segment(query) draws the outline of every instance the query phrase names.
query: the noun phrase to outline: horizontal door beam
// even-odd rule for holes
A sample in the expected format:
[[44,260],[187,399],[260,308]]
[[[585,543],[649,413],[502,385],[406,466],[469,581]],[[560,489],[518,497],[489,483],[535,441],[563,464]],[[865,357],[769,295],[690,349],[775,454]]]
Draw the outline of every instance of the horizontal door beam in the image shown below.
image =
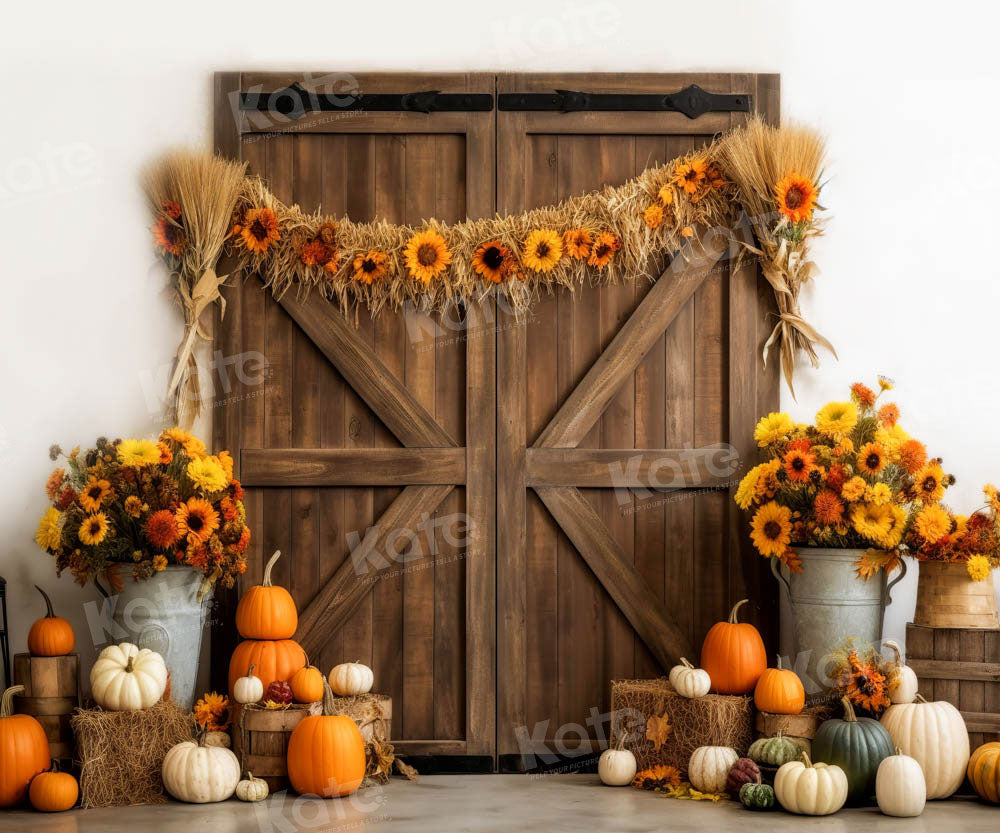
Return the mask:
[[710,446],[703,449],[601,449],[527,448],[526,453],[526,485],[531,486],[573,486],[589,488],[640,488],[670,490],[700,488],[722,488],[730,485],[739,463],[728,446]]
[[270,448],[266,449],[243,449],[240,454],[241,480],[244,486],[263,487],[389,486],[424,485],[460,485],[466,482],[466,448],[360,448],[338,449]]

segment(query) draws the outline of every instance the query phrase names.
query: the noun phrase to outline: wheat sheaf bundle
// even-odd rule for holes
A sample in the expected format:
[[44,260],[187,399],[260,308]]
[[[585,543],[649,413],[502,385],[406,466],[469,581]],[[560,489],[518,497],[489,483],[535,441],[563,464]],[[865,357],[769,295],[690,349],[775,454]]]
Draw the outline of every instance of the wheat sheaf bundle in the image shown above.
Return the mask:
[[431,218],[412,226],[377,220],[362,223],[284,204],[259,176],[246,176],[243,165],[200,154],[173,154],[154,166],[146,184],[156,221],[155,241],[177,281],[188,330],[179,350],[170,394],[177,396],[182,388],[197,395],[197,376],[190,350],[196,335],[207,337],[198,320],[209,303],[223,302],[214,268],[223,247],[233,256],[235,275],[257,274],[278,299],[289,289],[301,294],[315,290],[347,312],[364,305],[374,317],[386,308],[438,311],[499,296],[518,316],[527,310],[540,292],[653,278],[652,269],[666,257],[699,253],[696,229],[729,230],[741,205],[753,228],[753,241],[738,240],[744,252],[757,257],[777,299],[779,318],[764,349],[764,361],[776,343],[789,387],[799,348],[817,365],[816,345],[834,349],[800,314],[799,291],[817,270],[808,258],[809,241],[821,232],[818,200],[825,142],[806,127],[772,127],[755,117],[704,147],[647,170],[622,184],[571,197],[557,204],[510,215],[451,223]]

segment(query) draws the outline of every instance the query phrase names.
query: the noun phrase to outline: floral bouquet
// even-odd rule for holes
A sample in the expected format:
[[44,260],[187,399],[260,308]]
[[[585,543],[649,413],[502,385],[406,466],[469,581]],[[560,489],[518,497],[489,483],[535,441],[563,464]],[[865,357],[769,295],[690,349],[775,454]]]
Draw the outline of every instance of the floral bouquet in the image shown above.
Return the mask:
[[233,459],[226,450],[210,456],[201,440],[177,428],[164,431],[156,442],[142,439],[97,440],[96,447],[82,453],[78,447],[65,456],[57,445],[50,450],[52,460],[64,457],[67,466],[56,468],[48,478],[45,491],[52,503],[40,520],[35,542],[56,558],[57,574],[68,568],[81,585],[92,579],[104,595],[108,595],[98,580],[104,576],[114,591],[121,588],[120,566],[131,563],[133,579],[143,581],[173,562],[199,570],[205,576],[198,594],[202,596],[218,582],[229,588],[246,569],[245,554],[250,541],[240,483],[233,478]]
[[890,692],[896,683],[898,665],[885,659],[874,646],[857,647],[852,639],[848,639],[841,648],[831,654],[831,665],[832,685],[830,691],[838,698],[846,696],[855,708],[869,713],[877,718],[891,705]]
[[867,579],[883,568],[887,573],[897,568],[909,532],[940,512],[939,501],[954,478],[943,471],[940,459],[929,459],[924,445],[907,434],[899,424],[900,409],[893,403],[878,404],[883,394],[892,388],[891,381],[880,377],[878,394],[861,383],[852,384],[850,401],[828,403],[816,415],[815,425],[796,424],[786,413],[772,413],[760,420],[753,436],[770,459],[751,470],[740,483],[735,498],[741,509],[752,510],[751,539],[763,557],[777,557],[794,572],[801,572],[801,561],[792,547],[799,545],[866,550],[857,564],[858,576]]

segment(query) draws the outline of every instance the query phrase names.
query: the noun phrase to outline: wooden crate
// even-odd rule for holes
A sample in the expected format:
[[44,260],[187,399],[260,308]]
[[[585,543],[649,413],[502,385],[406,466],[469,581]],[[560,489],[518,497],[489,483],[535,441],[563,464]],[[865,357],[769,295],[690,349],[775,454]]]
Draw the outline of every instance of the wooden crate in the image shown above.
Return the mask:
[[973,748],[985,742],[1000,740],[1000,630],[972,628],[930,628],[911,623],[907,625],[906,662],[917,673],[920,693],[929,700],[947,700],[958,708],[966,722]]
[[290,787],[287,775],[286,756],[289,739],[293,730],[303,718],[322,713],[322,704],[318,702],[310,704],[294,704],[286,709],[269,710],[255,705],[246,706],[239,704],[234,705],[232,720],[233,751],[240,761],[243,773],[252,772],[254,776],[266,781],[272,793]]
[[68,769],[75,756],[75,746],[70,721],[75,709],[80,705],[79,684],[79,658],[76,654],[54,657],[33,656],[22,652],[13,657],[13,684],[25,686],[25,693],[14,698],[15,713],[29,714],[36,718],[45,730],[50,746],[50,755]]

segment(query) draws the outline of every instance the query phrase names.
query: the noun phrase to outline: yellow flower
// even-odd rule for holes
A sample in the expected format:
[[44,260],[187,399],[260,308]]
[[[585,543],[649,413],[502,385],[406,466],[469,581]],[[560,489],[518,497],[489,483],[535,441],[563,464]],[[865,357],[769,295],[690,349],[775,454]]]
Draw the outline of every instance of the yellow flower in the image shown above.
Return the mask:
[[451,262],[452,256],[442,235],[436,229],[428,229],[412,236],[407,243],[404,253],[407,267],[412,277],[417,278],[425,284],[429,284],[431,280],[439,276]]
[[232,480],[234,468],[234,461],[229,451],[224,450],[221,451],[214,457],[222,467],[227,477]]
[[761,554],[767,557],[784,555],[791,540],[791,509],[785,506],[781,506],[772,500],[760,508],[755,514],[751,524],[751,538],[755,546]]
[[968,523],[969,517],[965,515],[957,514],[952,517],[955,524],[955,528],[954,535],[957,537],[962,537],[968,532]]
[[982,581],[988,578],[990,574],[991,568],[989,560],[983,555],[976,554],[970,556],[967,562],[967,572],[971,579],[975,581]]
[[125,466],[138,467],[159,463],[161,455],[158,446],[152,440],[124,439],[118,447],[118,454],[120,462]]
[[658,228],[663,222],[663,207],[659,204],[655,203],[648,206],[643,212],[643,219],[645,223],[649,228],[654,229]]
[[748,509],[754,501],[756,494],[759,480],[762,473],[765,468],[765,464],[761,464],[750,470],[742,480],[737,489],[735,497],[735,501],[741,509]]
[[883,391],[888,391],[893,389],[894,385],[893,380],[885,376],[880,375],[878,378],[880,390]]
[[79,495],[79,501],[83,508],[89,512],[95,512],[99,510],[104,500],[112,498],[112,491],[109,481],[91,476],[84,488]]
[[951,520],[947,511],[938,504],[934,503],[924,507],[916,518],[916,529],[920,536],[929,543],[933,544],[949,533],[951,526]]
[[834,456],[842,456],[854,453],[854,444],[850,439],[845,437],[837,445],[832,452]]
[[854,528],[857,533],[875,543],[879,544],[889,536],[893,529],[894,518],[890,507],[885,505],[879,506],[869,503],[864,503],[855,507],[851,515],[851,521]]
[[106,515],[102,512],[89,515],[81,524],[78,533],[79,539],[86,545],[96,546],[103,542],[108,534],[109,524]]
[[201,457],[189,462],[186,471],[188,477],[196,487],[207,493],[219,492],[226,487],[229,480],[221,464],[211,457]]
[[824,406],[816,415],[816,426],[819,431],[840,442],[856,426],[858,418],[858,410],[855,402],[831,402]]
[[134,495],[130,495],[125,499],[124,506],[125,511],[131,518],[138,518],[142,512],[143,504],[140,498]]
[[883,505],[890,502],[892,494],[890,487],[885,483],[876,483],[875,485],[867,487],[865,493],[865,500],[876,505]]
[[1000,493],[995,486],[991,484],[987,484],[984,488],[984,494],[987,500],[994,512],[1000,513]]
[[154,570],[159,571],[164,570],[168,563],[166,557],[161,554],[156,554],[153,559],[152,562]]
[[754,437],[759,447],[765,447],[780,440],[793,432],[795,428],[795,424],[788,414],[782,412],[776,413],[772,412],[760,420],[754,430]]
[[230,705],[228,697],[217,693],[213,691],[206,694],[196,702],[193,711],[196,722],[210,731],[224,731],[230,725]]
[[49,507],[39,521],[35,539],[36,543],[43,549],[52,550],[58,550],[61,545],[62,530],[60,523],[60,513],[53,507]]
[[867,486],[866,482],[862,478],[855,476],[845,483],[842,489],[841,493],[844,498],[849,501],[855,501],[859,500],[864,496]]
[[945,489],[944,481],[945,477],[943,470],[939,464],[934,461],[927,465],[916,475],[914,484],[918,497],[926,504],[936,503],[943,497]]
[[897,505],[891,504],[888,506],[891,516],[892,523],[889,529],[878,543],[885,549],[894,549],[901,543],[907,520],[907,513],[903,508]]
[[548,229],[536,229],[530,233],[524,244],[523,259],[524,265],[533,271],[547,273],[554,268],[562,256],[563,250],[562,239],[555,231]]

